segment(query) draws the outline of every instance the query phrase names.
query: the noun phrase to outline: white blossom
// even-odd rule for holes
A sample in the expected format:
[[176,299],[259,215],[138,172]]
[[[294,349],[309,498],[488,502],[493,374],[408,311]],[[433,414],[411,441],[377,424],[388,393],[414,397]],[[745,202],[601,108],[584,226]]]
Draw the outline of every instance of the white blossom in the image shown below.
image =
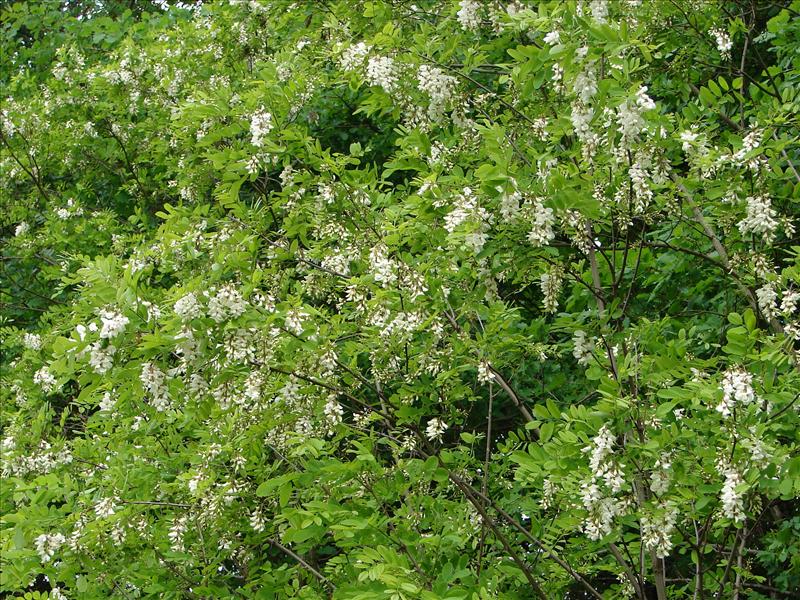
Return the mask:
[[698,133],[690,130],[684,130],[680,135],[680,139],[682,143],[682,150],[687,153],[691,152],[693,149],[697,139],[698,139],[699,135]]
[[238,317],[245,312],[247,305],[240,292],[234,288],[231,284],[227,284],[217,291],[215,295],[209,299],[208,306],[208,315],[218,323],[225,321],[226,319]]
[[481,23],[480,8],[480,4],[475,0],[461,0],[457,14],[458,21],[464,30],[474,30],[479,28]]
[[184,536],[188,528],[188,517],[184,516],[173,520],[173,523],[169,530],[168,535],[171,545],[172,550],[176,552],[180,552],[184,550]]
[[709,32],[715,39],[717,49],[723,59],[729,59],[731,55],[732,43],[731,37],[725,30],[718,28],[712,28]]
[[601,477],[607,469],[606,460],[613,452],[614,437],[607,425],[603,425],[593,439],[591,446],[583,449],[590,452],[589,467],[595,477]]
[[592,340],[587,340],[586,333],[581,330],[576,330],[573,335],[572,344],[573,342],[573,356],[580,365],[587,365],[591,361],[594,344]]
[[289,310],[286,315],[285,324],[286,329],[299,336],[303,333],[305,320],[309,317],[309,313],[299,308]]
[[455,197],[453,210],[445,216],[444,228],[451,234],[457,229],[463,225],[467,226],[464,236],[464,245],[476,254],[480,253],[488,237],[487,232],[492,217],[487,210],[479,205],[477,197],[469,187],[465,187],[461,193]]
[[42,340],[40,335],[33,333],[25,333],[23,337],[23,345],[27,348],[33,350],[37,350],[41,349],[42,345]]
[[671,539],[674,530],[678,515],[678,509],[671,503],[665,503],[660,506],[658,511],[649,515],[643,515],[641,518],[641,528],[642,542],[647,550],[654,550],[657,558],[665,558],[674,545]]
[[107,310],[102,310],[99,312],[102,325],[99,335],[101,339],[112,339],[123,332],[126,326],[129,322],[129,319],[120,313],[115,311]]
[[738,223],[738,227],[742,235],[750,233],[757,235],[761,235],[763,240],[767,243],[771,243],[774,238],[778,223],[775,218],[776,212],[771,205],[771,199],[766,194],[759,194],[761,195],[751,196],[746,199],[747,205],[747,210],[746,217]]
[[369,261],[371,274],[377,282],[381,283],[383,287],[388,287],[394,284],[397,279],[394,263],[388,256],[386,247],[382,244],[377,244],[370,249]]
[[558,30],[553,30],[544,35],[543,41],[547,44],[553,46],[557,45],[561,43],[560,34]]
[[51,392],[56,386],[56,380],[47,367],[42,367],[33,375],[33,382],[41,387],[44,392],[47,393]]
[[671,481],[671,461],[669,455],[663,454],[656,462],[653,469],[651,478],[650,489],[656,496],[663,496],[667,491]]
[[154,364],[150,362],[145,362],[142,366],[140,377],[143,387],[150,396],[152,405],[159,411],[165,411],[169,406],[168,390],[166,382],[166,374]]
[[54,534],[40,534],[35,540],[35,544],[36,550],[41,559],[42,563],[48,563],[59,549],[66,541],[65,535],[58,533]]
[[95,504],[94,508],[96,516],[100,519],[109,517],[115,514],[117,508],[116,499],[112,497],[104,498]]
[[527,236],[528,241],[535,247],[540,247],[546,245],[556,236],[553,227],[555,220],[553,209],[544,206],[540,198],[536,198],[530,210],[531,220],[531,228]]
[[110,412],[113,410],[116,403],[116,398],[113,397],[110,392],[105,392],[101,399],[99,403],[99,409],[104,412]]
[[442,420],[438,418],[429,419],[426,429],[426,437],[432,441],[440,441],[445,432],[448,428],[448,425]]
[[756,295],[758,307],[765,318],[770,319],[774,318],[776,315],[776,303],[778,296],[773,283],[767,283],[755,291]]
[[504,222],[509,223],[516,219],[520,212],[520,203],[522,196],[517,190],[509,194],[505,194],[501,197],[499,210],[501,218]]
[[266,518],[263,512],[260,508],[256,508],[251,512],[249,520],[250,524],[254,531],[259,532],[259,533],[264,531],[266,527]]
[[202,316],[202,308],[197,299],[194,293],[189,292],[185,295],[176,301],[174,305],[174,312],[184,321],[189,321]]
[[15,231],[15,237],[22,237],[27,234],[30,229],[29,223],[22,221],[16,226]]
[[343,51],[340,60],[340,65],[343,70],[348,71],[354,71],[363,65],[369,53],[370,47],[365,42],[361,41],[349,47]]
[[324,413],[327,423],[328,429],[328,433],[331,434],[334,432],[334,428],[342,422],[343,414],[343,409],[341,405],[334,396],[328,398],[324,407]]
[[732,367],[724,374],[721,386],[723,393],[723,398],[716,410],[726,418],[730,416],[734,408],[737,403],[746,405],[754,402],[756,398],[752,385],[752,375],[740,367]]
[[495,373],[492,371],[491,366],[487,361],[480,361],[478,365],[477,372],[477,377],[478,381],[485,384],[490,382],[497,378],[496,377]]
[[450,101],[457,83],[457,79],[455,77],[445,74],[440,68],[427,65],[420,65],[418,72],[418,79],[419,89],[430,97],[430,103],[428,112],[431,120],[436,121],[440,120],[447,105]]
[[388,93],[392,93],[395,88],[398,76],[394,61],[391,57],[381,56],[376,56],[369,59],[367,67],[366,76],[367,80],[370,85],[381,87]]
[[592,0],[590,4],[590,11],[593,20],[601,24],[606,23],[608,16],[608,4],[607,0]]
[[589,513],[584,520],[583,530],[589,539],[596,541],[607,535],[611,532],[614,517],[621,513],[621,505],[615,498],[604,496],[596,482],[585,482],[582,486],[581,497],[584,509]]
[[542,509],[547,510],[555,505],[555,500],[556,486],[550,478],[545,478],[542,487],[542,498],[541,503]]
[[558,296],[561,290],[563,279],[561,269],[557,266],[552,268],[548,271],[541,274],[540,279],[540,285],[543,295],[543,304],[545,312],[554,313],[558,310]]
[[789,290],[784,293],[782,299],[780,309],[781,313],[788,317],[794,315],[800,302],[800,292],[793,290]]
[[724,471],[725,481],[722,488],[720,496],[720,501],[722,505],[722,511],[724,516],[736,522],[744,521],[745,517],[744,508],[744,493],[739,489],[744,482],[741,476],[736,469],[730,467]]
[[576,94],[583,104],[588,104],[597,91],[597,85],[595,73],[591,66],[587,66],[585,69],[578,73],[573,83],[573,92]]
[[253,114],[250,124],[251,141],[252,145],[259,147],[263,146],[266,136],[273,130],[273,121],[271,113],[267,112],[263,107],[260,110]]
[[58,586],[51,588],[49,595],[49,600],[68,600],[62,589]]
[[91,349],[89,364],[96,373],[102,375],[108,372],[113,365],[113,356],[116,351],[116,346],[110,345],[104,348],[99,341],[92,344]]

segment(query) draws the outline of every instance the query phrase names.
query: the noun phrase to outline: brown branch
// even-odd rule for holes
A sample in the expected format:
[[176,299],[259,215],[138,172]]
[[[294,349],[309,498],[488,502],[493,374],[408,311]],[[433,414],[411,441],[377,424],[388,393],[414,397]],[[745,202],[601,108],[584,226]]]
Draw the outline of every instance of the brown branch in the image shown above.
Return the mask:
[[275,547],[294,559],[315,576],[320,581],[335,591],[337,586],[306,561],[292,550],[283,545],[274,538],[269,538],[267,541]]

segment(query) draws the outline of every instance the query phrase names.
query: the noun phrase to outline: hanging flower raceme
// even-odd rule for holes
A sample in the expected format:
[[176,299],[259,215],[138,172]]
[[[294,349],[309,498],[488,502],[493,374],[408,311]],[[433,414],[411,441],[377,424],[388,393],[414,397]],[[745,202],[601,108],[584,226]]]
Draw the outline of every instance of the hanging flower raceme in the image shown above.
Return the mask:
[[725,374],[722,381],[721,388],[723,395],[722,400],[716,409],[725,418],[730,417],[737,404],[746,406],[756,401],[756,397],[752,384],[753,378],[751,374],[741,367],[732,367]]
[[274,127],[272,114],[268,112],[262,107],[252,115],[250,123],[251,145],[258,147],[263,146],[266,138]]

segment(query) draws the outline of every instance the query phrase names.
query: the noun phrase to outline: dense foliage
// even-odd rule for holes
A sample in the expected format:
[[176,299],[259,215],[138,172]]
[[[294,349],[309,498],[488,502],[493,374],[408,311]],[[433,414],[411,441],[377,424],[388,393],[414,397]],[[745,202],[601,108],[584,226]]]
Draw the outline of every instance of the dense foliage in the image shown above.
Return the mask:
[[303,598],[308,599],[795,598],[800,596],[800,242],[796,229],[800,206],[800,1],[722,0],[416,0],[231,0],[197,3],[28,0],[3,6],[0,129],[2,348],[0,596],[29,598]]

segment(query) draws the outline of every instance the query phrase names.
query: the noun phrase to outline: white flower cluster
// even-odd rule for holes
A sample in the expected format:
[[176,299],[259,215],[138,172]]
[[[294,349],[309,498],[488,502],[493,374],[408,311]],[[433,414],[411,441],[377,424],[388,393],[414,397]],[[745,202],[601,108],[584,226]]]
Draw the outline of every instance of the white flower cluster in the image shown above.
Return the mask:
[[65,535],[58,533],[54,534],[40,534],[35,540],[35,544],[36,550],[41,559],[42,563],[50,562],[54,555],[66,541]]
[[30,229],[29,223],[22,221],[16,226],[15,231],[15,236],[20,237],[24,236]]
[[527,236],[528,241],[535,247],[540,247],[546,245],[556,236],[553,227],[555,220],[553,209],[545,206],[540,198],[535,198],[530,210],[531,220],[531,228]]
[[103,412],[111,412],[116,404],[116,399],[109,392],[105,392],[100,401],[98,405],[99,409]]
[[171,543],[171,549],[176,552],[180,552],[184,550],[184,536],[188,528],[188,517],[184,516],[175,519],[168,533],[168,537]]
[[426,429],[426,437],[431,441],[440,441],[445,432],[448,428],[448,426],[441,418],[433,418],[428,423]]
[[729,467],[724,471],[725,481],[721,490],[720,499],[724,516],[736,522],[744,521],[745,517],[744,508],[744,493],[739,488],[744,483],[742,478],[736,469]]
[[461,0],[457,14],[457,19],[461,26],[465,30],[475,30],[479,28],[481,23],[480,8],[480,4],[475,0]]
[[572,340],[573,346],[573,356],[580,365],[588,365],[592,358],[592,353],[594,348],[594,344],[593,340],[587,340],[586,333],[582,330],[578,330],[574,332]]
[[202,308],[195,295],[196,294],[190,292],[176,301],[174,305],[174,311],[184,322],[201,317],[203,313]]
[[772,208],[770,197],[764,194],[753,196],[746,198],[747,206],[747,210],[746,217],[738,223],[738,227],[742,235],[750,233],[757,235],[761,235],[765,243],[771,243],[774,238],[778,223],[775,217],[777,212]]
[[521,193],[515,190],[511,193],[506,193],[501,197],[499,209],[501,220],[506,223],[511,223],[517,218],[520,212],[520,201],[523,199]]
[[694,147],[697,142],[699,135],[696,131],[690,130],[683,130],[680,135],[679,138],[682,143],[682,149],[685,153],[689,153],[693,151]]
[[95,513],[98,519],[107,518],[115,514],[117,508],[116,498],[111,497],[107,498],[104,498],[96,503],[94,507]]
[[342,423],[343,417],[343,409],[340,403],[336,399],[332,394],[327,400],[323,410],[328,430],[328,435],[333,435],[336,426]]
[[595,22],[602,24],[607,23],[609,9],[607,0],[592,0],[590,4],[590,10],[592,18]]
[[391,57],[381,56],[376,56],[369,59],[366,72],[366,77],[369,84],[383,88],[386,92],[391,94],[395,88],[398,76],[395,62]]
[[724,30],[717,28],[712,28],[709,32],[715,39],[717,48],[722,58],[727,60],[731,57],[732,41],[730,35]]
[[59,208],[55,211],[58,218],[62,220],[66,220],[73,216],[79,216],[83,215],[83,208],[76,203],[74,199],[71,198],[67,200],[67,206]]
[[27,349],[37,350],[41,349],[42,343],[41,336],[37,334],[33,333],[25,333],[23,337],[23,344]]
[[254,531],[259,532],[259,533],[264,531],[266,527],[266,517],[263,512],[260,508],[255,508],[252,512],[249,519],[250,524]]
[[33,376],[33,382],[41,387],[44,392],[47,393],[51,392],[56,386],[56,380],[47,367],[41,367]]
[[591,142],[596,135],[591,130],[590,123],[594,114],[592,109],[579,103],[572,104],[571,121],[576,135],[580,141],[584,143]]
[[209,299],[208,306],[208,313],[216,322],[220,323],[230,318],[236,318],[245,312],[247,305],[240,292],[231,284],[227,284],[218,290],[214,296]]
[[104,348],[99,341],[92,344],[91,349],[89,364],[96,373],[102,375],[108,372],[113,365],[113,356],[116,351],[116,346],[110,345]]
[[584,452],[590,452],[589,467],[594,478],[604,478],[609,470],[613,467],[613,462],[607,459],[613,454],[613,447],[615,440],[614,436],[607,425],[603,425],[593,439],[589,447],[584,448]]
[[495,373],[492,371],[491,366],[487,361],[483,360],[479,362],[477,369],[477,378],[479,382],[485,384],[493,381],[496,377]]
[[49,593],[49,600],[68,600],[66,595],[64,594],[62,589],[58,586],[53,587]]
[[[73,460],[72,454],[66,445],[57,451],[53,451],[51,445],[43,439],[40,443],[40,447],[32,452],[20,454],[12,459],[4,457],[0,463],[2,467],[0,472],[4,477],[10,474],[21,477],[31,474],[39,475],[46,474],[63,465],[70,464]],[[7,452],[13,448],[13,438],[11,442],[11,447],[8,446],[10,438],[6,438],[3,443],[2,451]]]
[[432,121],[437,121],[442,118],[444,111],[452,96],[457,83],[456,78],[446,74],[440,69],[436,67],[425,65],[420,65],[418,72],[418,79],[419,89],[430,97],[430,102],[428,111],[429,117]]
[[304,324],[309,314],[309,313],[301,309],[297,308],[288,311],[286,316],[285,323],[286,329],[299,336],[304,332]]
[[[610,533],[614,516],[622,513],[623,503],[612,496],[621,490],[624,483],[623,473],[612,458],[615,439],[608,426],[604,424],[592,441],[591,445],[582,450],[590,453],[589,465],[592,475],[592,479],[582,485],[582,497],[583,505],[588,514],[584,521],[584,531],[590,539],[596,540]],[[613,495],[604,495],[597,481],[603,480]]]
[[756,295],[758,307],[761,312],[767,319],[773,319],[776,315],[776,303],[778,296],[773,283],[767,283],[755,291]]
[[583,530],[590,539],[595,541],[600,539],[611,532],[614,517],[620,514],[622,509],[621,503],[612,497],[603,495],[597,483],[593,482],[585,482],[582,486],[581,498],[585,510],[589,513],[584,521]]
[[723,380],[720,388],[723,392],[723,396],[722,400],[716,409],[725,418],[730,417],[732,411],[737,403],[747,405],[753,403],[756,399],[752,383],[752,375],[740,367],[734,367],[727,370],[723,377]]
[[163,411],[169,408],[169,404],[168,389],[166,383],[166,375],[157,366],[150,362],[143,363],[140,375],[140,380],[145,390],[151,397],[151,404],[159,411]]
[[364,63],[369,53],[371,47],[362,41],[350,46],[342,52],[340,59],[340,65],[343,70],[348,71],[355,71],[364,65]]
[[126,326],[129,322],[129,319],[120,313],[115,311],[107,310],[101,310],[99,314],[102,324],[99,336],[102,339],[112,339],[123,332]]
[[655,495],[660,497],[667,492],[671,481],[671,460],[669,454],[663,454],[656,462],[653,469],[651,477],[650,489]]
[[763,131],[759,129],[754,129],[745,136],[742,141],[742,147],[730,156],[731,162],[740,165],[745,165],[752,170],[757,171],[760,164],[759,156],[752,157],[746,161],[746,155],[760,147]]
[[780,309],[782,313],[788,317],[794,315],[797,310],[798,304],[800,304],[800,293],[796,290],[788,290],[783,295]]
[[266,136],[273,130],[273,121],[271,113],[267,112],[263,107],[260,110],[253,114],[250,124],[251,141],[252,145],[259,147],[263,146]]
[[386,246],[382,244],[376,244],[370,251],[369,260],[371,273],[376,282],[380,282],[385,289],[396,282],[397,276],[393,261],[389,258]]
[[557,490],[556,486],[550,478],[545,478],[542,487],[542,494],[541,505],[542,509],[547,510],[555,505],[555,495]]
[[492,217],[487,210],[479,205],[477,197],[470,187],[465,187],[462,192],[455,198],[453,210],[445,216],[445,229],[451,234],[462,225],[467,224],[471,225],[464,238],[465,246],[469,248],[476,254],[480,253],[488,237],[486,232]]
[[637,92],[634,99],[626,101],[617,108],[617,113],[616,120],[622,139],[623,146],[630,147],[644,129],[646,125],[646,121],[642,117],[643,113],[656,108],[654,101],[647,95],[647,86],[641,86]]
[[641,519],[641,528],[642,542],[647,550],[655,550],[655,553],[658,558],[665,558],[674,545],[671,539],[674,530],[678,515],[678,509],[671,503],[664,503],[659,508],[658,512],[651,515],[643,515]]
[[553,30],[544,35],[543,41],[547,44],[553,46],[557,45],[561,43],[560,34],[558,30]]
[[594,70],[589,65],[579,73],[575,78],[573,82],[573,91],[583,104],[588,105],[597,91],[597,83]]
[[545,312],[554,313],[558,310],[558,296],[561,290],[563,281],[563,275],[561,267],[556,265],[550,268],[550,270],[542,273],[540,277],[540,285],[543,295],[543,305]]

